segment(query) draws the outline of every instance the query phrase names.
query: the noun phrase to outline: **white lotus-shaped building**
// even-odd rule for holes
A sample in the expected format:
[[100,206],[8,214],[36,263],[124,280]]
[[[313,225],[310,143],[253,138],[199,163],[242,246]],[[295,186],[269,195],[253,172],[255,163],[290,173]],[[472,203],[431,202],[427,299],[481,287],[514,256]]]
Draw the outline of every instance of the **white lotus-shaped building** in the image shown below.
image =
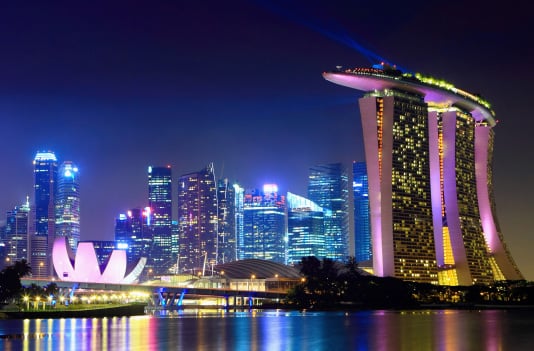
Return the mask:
[[126,251],[118,249],[113,251],[104,267],[101,267],[98,261],[96,253],[92,242],[81,242],[78,244],[75,257],[72,252],[65,237],[60,237],[55,240],[53,248],[53,262],[54,268],[60,280],[64,281],[96,283],[129,284],[136,282],[144,268],[146,263],[146,258],[142,257],[129,272],[127,269],[127,260]]

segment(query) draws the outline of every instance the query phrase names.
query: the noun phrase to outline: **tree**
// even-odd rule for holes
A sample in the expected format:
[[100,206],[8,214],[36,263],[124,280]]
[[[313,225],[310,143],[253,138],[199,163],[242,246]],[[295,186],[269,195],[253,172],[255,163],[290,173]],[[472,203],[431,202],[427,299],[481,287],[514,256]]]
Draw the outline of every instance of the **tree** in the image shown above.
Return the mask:
[[7,302],[18,294],[22,288],[19,273],[15,270],[14,265],[7,267],[0,272],[0,302]]
[[13,268],[19,277],[20,278],[21,278],[28,275],[33,272],[30,266],[25,259],[20,260],[22,261],[16,261],[13,266]]
[[295,304],[305,307],[330,307],[336,304],[340,300],[341,292],[341,287],[338,279],[339,273],[339,268],[336,263],[331,259],[325,258],[321,260],[313,256],[302,257],[301,264],[301,272],[305,277],[305,281],[295,288],[290,297]]

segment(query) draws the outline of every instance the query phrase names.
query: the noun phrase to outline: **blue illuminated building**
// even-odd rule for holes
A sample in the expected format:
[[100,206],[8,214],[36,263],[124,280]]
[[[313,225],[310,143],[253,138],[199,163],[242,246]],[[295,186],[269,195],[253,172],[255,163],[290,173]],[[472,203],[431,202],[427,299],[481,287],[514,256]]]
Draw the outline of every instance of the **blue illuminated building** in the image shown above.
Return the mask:
[[77,245],[80,239],[80,198],[79,171],[77,166],[69,161],[65,161],[60,165],[57,178],[55,205],[55,224],[56,222],[55,233],[55,237],[66,237],[73,251],[76,252]]
[[53,241],[55,238],[55,197],[58,167],[56,155],[52,151],[37,152],[33,162],[34,168],[34,180],[35,222],[35,233],[31,239],[31,252],[30,265],[33,269],[33,276],[44,278],[52,275],[51,249]]
[[236,234],[236,255],[238,260],[243,258],[243,250],[241,249],[244,242],[244,189],[237,184],[233,184],[234,190],[235,228]]
[[287,249],[287,264],[292,265],[298,264],[303,257],[314,256],[320,259],[326,257],[326,252],[324,230],[324,210],[319,206],[310,200],[289,192],[287,194],[288,220]]
[[256,189],[246,192],[244,197],[243,210],[243,233],[239,247],[239,259],[260,259],[272,261],[280,263],[285,263],[286,204],[285,197],[278,194],[278,189],[276,185],[272,184],[265,184],[262,192]]
[[222,264],[228,262],[235,261],[237,257],[236,252],[236,225],[235,202],[235,188],[229,183],[228,179],[222,179],[218,181],[217,191],[218,207],[218,227],[217,250],[217,263]]
[[348,183],[348,176],[345,167],[340,163],[333,163],[320,165],[310,168],[309,173],[308,194],[308,198],[325,210],[325,229],[326,251],[326,257],[335,260],[345,260],[349,254],[349,244]]
[[115,240],[117,249],[127,249],[127,254],[128,264],[133,264],[138,261],[140,257],[148,257],[152,246],[152,236],[148,225],[150,217],[150,213],[147,208],[143,209],[136,208],[127,211],[127,213],[119,215],[115,222]]
[[30,241],[31,234],[30,231],[30,207],[28,199],[26,203],[16,207],[12,210],[7,212],[6,217],[6,224],[4,230],[2,243],[4,244],[6,264],[11,264],[16,261],[25,260],[29,263]]
[[147,264],[148,269],[153,268],[153,274],[160,275],[169,273],[169,268],[174,264],[175,260],[172,254],[172,176],[171,166],[161,167],[154,167],[150,166],[148,169],[148,200],[151,218],[150,225],[150,231],[152,235],[152,246]]
[[372,261],[372,240],[370,224],[370,212],[368,190],[368,179],[366,166],[365,162],[353,162],[353,188],[354,210],[354,224],[355,246],[355,258],[357,262]]

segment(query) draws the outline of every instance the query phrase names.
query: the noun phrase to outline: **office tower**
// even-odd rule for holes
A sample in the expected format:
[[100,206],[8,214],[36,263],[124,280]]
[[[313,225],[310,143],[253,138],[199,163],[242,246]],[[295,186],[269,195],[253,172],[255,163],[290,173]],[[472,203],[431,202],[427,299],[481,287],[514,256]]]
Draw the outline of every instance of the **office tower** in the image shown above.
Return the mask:
[[146,207],[145,209],[134,208],[129,210],[124,214],[120,214],[115,223],[115,240],[117,249],[126,249],[128,264],[130,265],[138,262],[140,258],[144,257],[148,258],[149,256],[153,241],[151,232],[149,227],[150,219],[150,208]]
[[116,241],[83,241],[79,243],[92,243],[98,262],[101,267],[105,267],[107,264],[112,253],[116,248]]
[[324,73],[324,78],[335,83],[366,92],[359,102],[363,133],[369,185],[374,273],[380,276],[393,276],[409,280],[452,285],[467,285],[477,283],[489,283],[495,280],[514,280],[523,278],[506,247],[496,218],[491,165],[496,122],[489,103],[479,96],[459,89],[449,83],[419,74],[406,73],[386,65],[377,65],[372,68],[362,68]]
[[178,181],[178,220],[180,228],[178,270],[182,272],[189,272],[193,274],[203,273],[206,269],[210,270],[217,261],[217,224],[218,220],[217,203],[217,185],[215,179],[213,162],[198,172],[182,175]]
[[178,274],[178,268],[179,246],[179,231],[180,227],[179,226],[178,221],[174,220],[172,221],[171,230],[171,243],[172,241],[171,247],[171,251],[172,257],[174,261],[172,267],[172,271],[174,274]]
[[345,260],[348,256],[349,252],[348,248],[349,244],[349,216],[348,212],[349,206],[348,202],[349,196],[348,191],[348,176],[345,167],[340,163],[334,163],[320,165],[310,168],[309,172],[308,193],[308,198],[314,202],[325,210],[325,227],[326,257],[336,260]]
[[242,242],[239,243],[239,259],[262,259],[281,263],[285,263],[286,204],[286,198],[278,194],[278,187],[274,184],[265,184],[261,192],[257,189],[245,192],[243,206],[243,233]]
[[217,243],[218,253],[217,255],[218,259],[217,263],[221,264],[237,260],[236,259],[236,223],[235,200],[235,191],[233,186],[229,183],[228,179],[222,179],[218,181],[217,191],[218,209],[218,236]]
[[57,176],[57,183],[55,201],[55,237],[66,237],[74,253],[76,252],[77,244],[80,239],[80,196],[79,173],[78,168],[70,161],[65,161],[60,165]]
[[354,212],[354,226],[355,248],[355,258],[357,262],[361,263],[373,260],[372,259],[372,247],[370,223],[370,210],[369,205],[368,182],[367,171],[365,162],[353,162],[353,190]]
[[172,255],[172,185],[171,181],[172,175],[170,166],[164,167],[154,167],[150,166],[148,169],[148,197],[149,207],[151,211],[151,221],[150,225],[153,238],[152,248],[150,254],[147,264],[148,269],[152,268],[155,275],[168,274],[171,267],[175,261]]
[[33,276],[42,278],[47,277],[52,275],[51,250],[55,236],[55,200],[57,173],[57,158],[53,152],[49,151],[45,152],[38,152],[35,157],[33,162],[34,168],[34,180],[35,222],[35,232],[31,239],[31,252],[30,265],[32,268]]
[[3,240],[5,251],[5,257],[7,265],[14,264],[16,261],[25,260],[30,263],[30,240],[31,236],[30,215],[30,206],[28,198],[26,203],[16,207],[12,210],[7,212],[6,217],[6,224],[4,229]]
[[244,188],[237,184],[233,184],[234,192],[235,223],[236,241],[236,259],[242,259],[243,255],[244,231]]
[[287,247],[287,264],[293,265],[299,263],[303,257],[314,256],[322,260],[326,255],[326,251],[324,231],[324,210],[319,206],[310,200],[289,192],[287,194],[288,222]]

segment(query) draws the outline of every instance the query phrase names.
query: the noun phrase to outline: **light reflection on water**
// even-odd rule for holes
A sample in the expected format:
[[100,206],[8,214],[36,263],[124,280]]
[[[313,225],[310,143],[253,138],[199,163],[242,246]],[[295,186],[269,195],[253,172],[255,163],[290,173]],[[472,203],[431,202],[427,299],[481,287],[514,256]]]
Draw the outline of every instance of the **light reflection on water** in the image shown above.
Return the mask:
[[46,319],[28,320],[0,320],[0,350],[40,350],[80,350],[84,351],[117,350],[306,350],[437,350],[441,351],[464,350],[489,350],[528,349],[534,339],[531,334],[534,318],[532,311],[507,311],[503,310],[469,311],[451,310],[437,311],[382,311],[336,312],[258,311],[192,310],[186,311],[159,312],[155,315],[115,318]]

